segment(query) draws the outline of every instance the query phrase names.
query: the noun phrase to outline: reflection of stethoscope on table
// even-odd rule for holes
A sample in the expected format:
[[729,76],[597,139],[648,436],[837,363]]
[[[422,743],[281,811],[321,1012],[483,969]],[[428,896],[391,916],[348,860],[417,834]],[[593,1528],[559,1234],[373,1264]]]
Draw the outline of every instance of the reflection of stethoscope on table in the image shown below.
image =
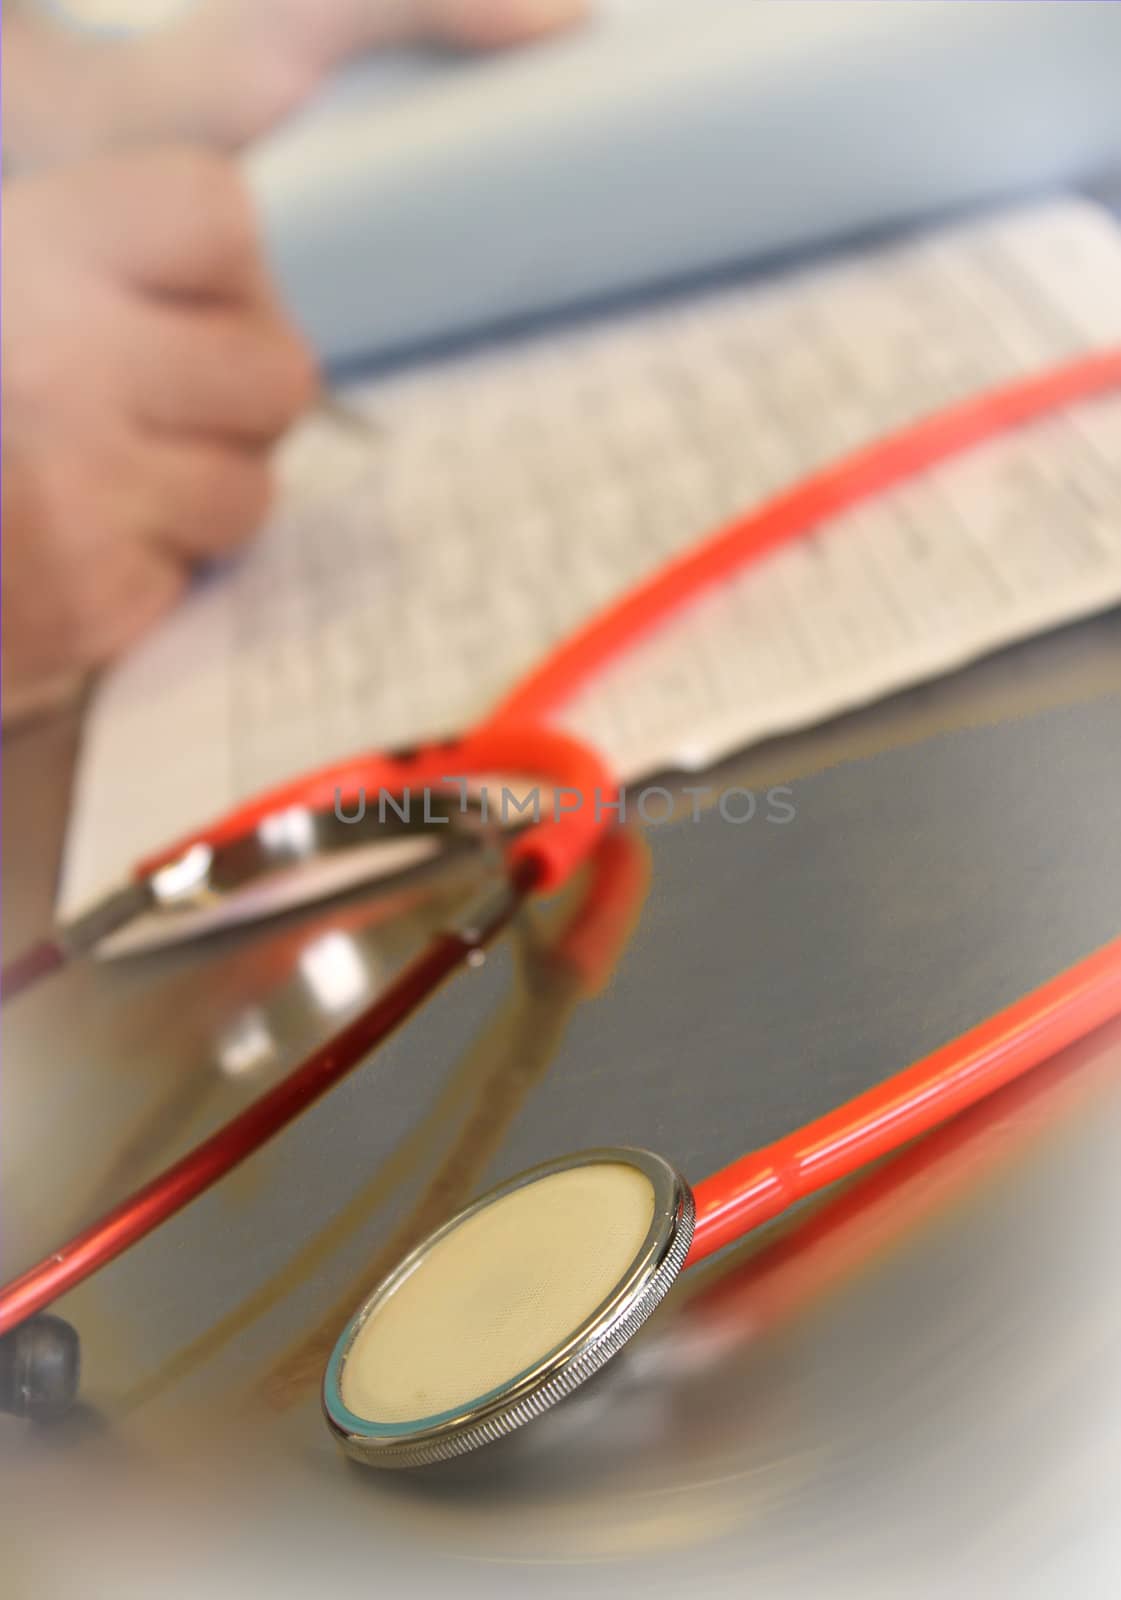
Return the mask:
[[[514,972],[506,1003],[490,1014],[483,1032],[468,1043],[444,1084],[468,1078],[473,1085],[459,1112],[458,1127],[403,1216],[378,1243],[356,1279],[345,1286],[293,1348],[262,1374],[255,1388],[275,1411],[301,1400],[320,1380],[324,1364],[353,1304],[363,1299],[397,1261],[475,1194],[524,1102],[546,1076],[576,1009],[605,986],[637,919],[649,885],[650,861],[647,842],[630,828],[619,828],[599,839],[577,884],[545,918],[519,918],[508,939]],[[422,1118],[382,1165],[364,1178],[359,1213],[365,1217],[372,1187],[403,1160],[413,1170],[427,1119]],[[327,1230],[334,1236],[337,1219],[332,1218]]]
[[[948,1045],[815,1122],[707,1178],[694,1190],[661,1158],[633,1150],[594,1151],[547,1164],[496,1189],[429,1236],[368,1298],[340,1339],[327,1370],[323,1398],[329,1422],[348,1453],[382,1465],[411,1465],[455,1455],[502,1436],[537,1415],[589,1377],[638,1329],[685,1265],[707,1256],[792,1204],[932,1127],[1121,1012],[1121,937]],[[357,1065],[449,975],[497,935],[529,893],[557,889],[582,865],[609,821],[615,782],[595,751],[544,722],[601,665],[703,590],[791,537],[959,451],[1066,404],[1121,385],[1121,349],[1094,354],[969,400],[855,453],[722,530],[633,589],[554,652],[482,725],[460,739],[404,754],[365,756],[284,785],[136,867],[133,883],[5,972],[8,998],[143,911],[195,901],[220,862],[280,814],[325,812],[374,788],[397,793],[504,775],[548,782],[559,798],[552,815],[516,836],[505,848],[506,870],[364,1011],[259,1100],[101,1219],[0,1290],[0,1335],[14,1329],[209,1187]]]

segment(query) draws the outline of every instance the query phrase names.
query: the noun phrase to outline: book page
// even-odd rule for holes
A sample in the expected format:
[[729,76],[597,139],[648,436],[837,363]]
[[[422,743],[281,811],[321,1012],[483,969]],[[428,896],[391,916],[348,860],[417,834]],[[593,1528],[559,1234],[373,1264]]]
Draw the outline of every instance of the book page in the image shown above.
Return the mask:
[[[1121,231],[1105,209],[1072,198],[974,220],[778,277],[757,278],[484,347],[359,385],[345,399],[376,422],[376,437],[313,417],[285,445],[277,509],[245,556],[203,578],[181,609],[100,683],[85,728],[59,908],[68,915],[122,877],[133,861],[267,785],[363,749],[397,746],[466,729],[572,628],[714,527],[856,447],[965,395],[1121,339]],[[973,450],[771,555],[689,609],[579,694],[559,721],[598,744],[626,780],[670,766],[700,767],[760,737],[808,725],[1036,632],[1121,602],[1121,399],[1106,397]]]

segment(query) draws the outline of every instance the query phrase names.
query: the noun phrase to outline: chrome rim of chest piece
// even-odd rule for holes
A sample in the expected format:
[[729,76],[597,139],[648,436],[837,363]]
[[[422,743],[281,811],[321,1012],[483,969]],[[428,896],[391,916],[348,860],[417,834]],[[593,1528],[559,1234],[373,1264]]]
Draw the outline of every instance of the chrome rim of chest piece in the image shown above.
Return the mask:
[[634,1335],[667,1293],[684,1263],[693,1232],[693,1196],[685,1180],[661,1157],[639,1149],[601,1148],[567,1156],[532,1168],[494,1188],[445,1223],[408,1255],[364,1301],[340,1337],[324,1374],[323,1403],[328,1423],[346,1453],[366,1464],[390,1467],[417,1466],[457,1456],[499,1439],[546,1411],[598,1371]]

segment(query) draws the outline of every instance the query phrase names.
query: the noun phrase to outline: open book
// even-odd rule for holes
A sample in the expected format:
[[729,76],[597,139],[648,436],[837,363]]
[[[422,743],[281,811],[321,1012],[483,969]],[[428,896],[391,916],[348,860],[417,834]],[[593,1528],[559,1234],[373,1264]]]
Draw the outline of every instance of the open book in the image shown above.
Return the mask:
[[[85,729],[60,900],[65,916],[120,878],[134,860],[264,786],[361,749],[395,746],[466,728],[572,627],[712,527],[858,445],[957,398],[1121,338],[1121,231],[1105,209],[1071,198],[969,221],[778,277],[755,278],[447,357],[357,386],[346,398],[378,421],[376,440],[314,417],[292,437],[281,460],[283,489],[269,525],[245,556],[201,581],[184,607],[100,684]],[[670,766],[699,766],[759,738],[808,724],[958,665],[1013,640],[1121,602],[1121,399],[1107,397],[993,442],[839,519],[747,570],[617,664],[564,711],[563,723],[600,746],[626,780]]]

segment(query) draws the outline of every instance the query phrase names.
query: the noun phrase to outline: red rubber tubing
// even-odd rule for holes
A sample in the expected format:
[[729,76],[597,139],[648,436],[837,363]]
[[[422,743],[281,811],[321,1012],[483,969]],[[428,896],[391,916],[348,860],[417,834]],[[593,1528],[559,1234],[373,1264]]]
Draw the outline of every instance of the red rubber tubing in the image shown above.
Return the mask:
[[[469,946],[456,934],[441,934],[368,1008],[264,1095],[87,1228],[0,1289],[0,1337],[79,1283],[134,1244],[229,1172],[355,1068],[463,961]],[[617,953],[626,920],[645,887],[642,865],[646,859],[633,835],[620,832],[603,839],[591,857],[592,878],[585,900],[557,942],[556,958],[573,966],[588,983],[603,978]],[[511,867],[513,882],[522,895],[536,888],[543,856],[529,852]]]
[[862,448],[732,522],[668,564],[589,621],[532,671],[477,729],[443,744],[427,745],[408,755],[373,753],[329,766],[273,789],[137,865],[134,873],[142,878],[197,843],[221,844],[247,835],[267,816],[294,805],[328,810],[337,800],[349,805],[363,792],[439,785],[444,776],[515,774],[548,779],[580,795],[583,803],[522,835],[510,849],[514,861],[534,857],[542,868],[541,889],[557,889],[585,859],[609,824],[608,804],[617,789],[600,757],[590,748],[542,727],[542,719],[562,705],[590,676],[695,597],[778,546],[810,531],[818,524],[985,440],[1075,402],[1121,386],[1121,348],[1097,351],[977,395]]
[[695,547],[672,560],[584,625],[520,682],[492,716],[494,722],[535,720],[569,698],[577,687],[683,605],[769,551],[811,531],[815,526],[998,434],[1030,422],[1066,405],[1121,387],[1121,348],[1106,348],[974,396],[871,443],[810,476],[757,509],[742,514]]
[[551,958],[577,972],[587,993],[596,992],[605,986],[630,936],[649,887],[651,872],[650,854],[646,841],[629,828],[616,828],[600,840],[589,863],[590,880],[574,916],[550,950]]
[[381,789],[396,796],[419,795],[425,788],[447,790],[451,779],[488,779],[521,777],[545,780],[553,793],[540,796],[542,821],[516,837],[507,848],[507,860],[513,865],[530,861],[537,870],[537,887],[546,892],[561,886],[585,860],[614,818],[610,807],[617,794],[617,784],[601,756],[589,745],[540,724],[523,725],[509,719],[476,729],[461,738],[424,746],[405,754],[372,753],[325,767],[259,794],[238,808],[196,830],[136,865],[133,875],[144,879],[197,844],[220,845],[245,837],[270,816],[295,806],[328,812],[336,805],[351,806],[364,794],[373,803]]
[[[0,1289],[0,1337],[97,1271],[205,1191],[310,1106],[362,1062],[465,960],[473,946],[457,933],[442,933],[360,1014],[262,1096],[113,1209]],[[511,874],[517,892],[509,913],[535,885],[532,861]]]
[[[564,701],[591,673],[697,594],[768,550],[956,453],[1065,405],[1121,386],[1121,348],[1094,353],[978,396],[867,446],[731,524],[642,583],[578,632],[520,685],[483,726],[460,739],[405,755],[373,755],[326,768],[270,791],[136,867],[141,878],[199,843],[217,844],[247,835],[267,816],[291,806],[325,809],[367,790],[447,785],[448,779],[518,773],[568,788],[578,801],[512,841],[508,856],[514,881],[528,888],[557,888],[582,865],[609,824],[614,784],[603,761],[591,747],[541,726],[538,719]],[[941,1122],[1121,1012],[1121,938],[958,1039],[806,1128],[724,1169],[697,1186],[697,1221],[687,1265],[706,1257],[799,1200]],[[443,936],[370,1009],[253,1105],[108,1216],[0,1291],[0,1333],[10,1329],[116,1255],[202,1191],[334,1083],[398,1024],[466,954],[463,942]]]
[[795,1132],[721,1169],[695,1187],[696,1223],[686,1267],[709,1256],[800,1201],[943,1122],[1121,1014],[1121,936],[988,1019],[887,1080]]

